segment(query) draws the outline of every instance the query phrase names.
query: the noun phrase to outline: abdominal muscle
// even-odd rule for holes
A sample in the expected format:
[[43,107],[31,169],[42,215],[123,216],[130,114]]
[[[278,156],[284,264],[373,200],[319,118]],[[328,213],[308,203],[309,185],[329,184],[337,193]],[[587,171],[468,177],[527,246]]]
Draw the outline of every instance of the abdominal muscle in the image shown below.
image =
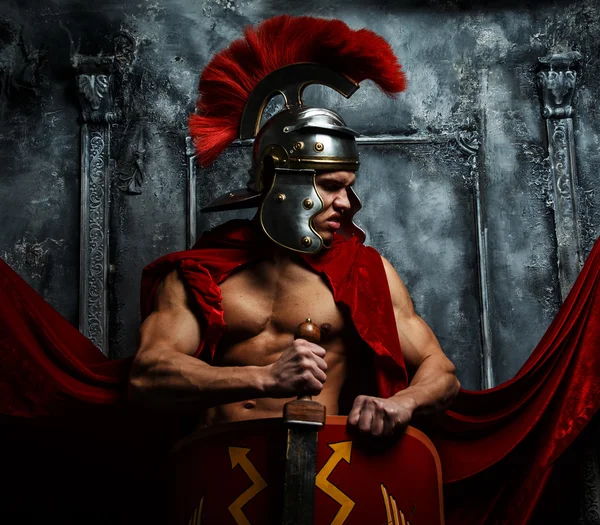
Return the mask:
[[[293,335],[266,330],[257,336],[251,339],[231,345],[221,345],[217,350],[218,361],[215,366],[266,366],[275,362],[289,346],[293,340]],[[297,397],[288,398],[266,398],[250,399],[238,402],[221,405],[207,409],[201,420],[202,427],[223,423],[253,419],[282,417],[284,404]],[[320,345],[326,349],[327,379],[320,394],[311,398],[325,406],[328,415],[337,415],[339,411],[338,406],[339,395],[346,377],[346,351],[344,343],[341,337],[337,337]]]

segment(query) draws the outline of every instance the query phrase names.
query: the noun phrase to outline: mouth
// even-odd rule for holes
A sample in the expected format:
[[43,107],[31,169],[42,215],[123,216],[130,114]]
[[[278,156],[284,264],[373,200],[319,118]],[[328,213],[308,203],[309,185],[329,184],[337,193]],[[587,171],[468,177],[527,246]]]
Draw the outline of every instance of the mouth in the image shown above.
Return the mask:
[[330,217],[326,222],[329,227],[330,228],[334,230],[340,229],[341,225],[341,218],[336,216],[333,217]]

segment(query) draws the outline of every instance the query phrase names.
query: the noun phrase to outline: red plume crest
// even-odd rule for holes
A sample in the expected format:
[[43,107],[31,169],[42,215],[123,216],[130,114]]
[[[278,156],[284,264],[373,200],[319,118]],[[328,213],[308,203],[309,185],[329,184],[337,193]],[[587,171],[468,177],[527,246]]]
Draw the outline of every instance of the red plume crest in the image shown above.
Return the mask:
[[229,144],[237,138],[243,109],[252,90],[268,74],[284,66],[301,62],[319,63],[347,76],[358,83],[366,79],[373,80],[388,96],[405,90],[406,80],[399,63],[390,46],[382,37],[367,29],[353,30],[340,20],[329,20],[311,17],[295,17],[283,15],[268,19],[255,28],[250,27],[245,30],[245,37],[234,41],[228,48],[216,54],[206,67],[200,78],[197,111],[189,117],[189,129],[197,150],[200,164],[206,166],[215,160]]

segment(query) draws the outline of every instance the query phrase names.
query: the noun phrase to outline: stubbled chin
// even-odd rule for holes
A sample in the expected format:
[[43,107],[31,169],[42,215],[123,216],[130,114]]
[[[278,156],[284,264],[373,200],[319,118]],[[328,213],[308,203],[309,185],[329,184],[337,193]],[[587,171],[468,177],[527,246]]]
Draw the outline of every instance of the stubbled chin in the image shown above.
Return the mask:
[[319,232],[323,240],[323,242],[324,246],[329,247],[331,244],[333,240],[334,235],[333,232],[327,231],[323,232]]
[[313,221],[313,227],[315,230],[321,237],[323,239],[324,245],[328,247],[333,241],[336,234],[336,229],[331,228],[326,222],[320,222],[316,224]]

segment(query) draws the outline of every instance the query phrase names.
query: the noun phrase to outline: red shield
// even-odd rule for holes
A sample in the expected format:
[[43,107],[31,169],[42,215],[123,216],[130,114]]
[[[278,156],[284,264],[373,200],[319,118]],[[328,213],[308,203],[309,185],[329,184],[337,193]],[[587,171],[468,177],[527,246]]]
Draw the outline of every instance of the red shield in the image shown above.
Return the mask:
[[[410,427],[401,438],[390,443],[372,441],[363,443],[347,433],[345,416],[327,417],[327,425],[319,432],[315,496],[315,525],[443,525],[443,511],[440,462],[434,447],[427,437],[419,431]],[[171,453],[172,525],[278,525],[281,521],[286,431],[280,418],[240,422],[206,429],[187,438],[178,444]]]

